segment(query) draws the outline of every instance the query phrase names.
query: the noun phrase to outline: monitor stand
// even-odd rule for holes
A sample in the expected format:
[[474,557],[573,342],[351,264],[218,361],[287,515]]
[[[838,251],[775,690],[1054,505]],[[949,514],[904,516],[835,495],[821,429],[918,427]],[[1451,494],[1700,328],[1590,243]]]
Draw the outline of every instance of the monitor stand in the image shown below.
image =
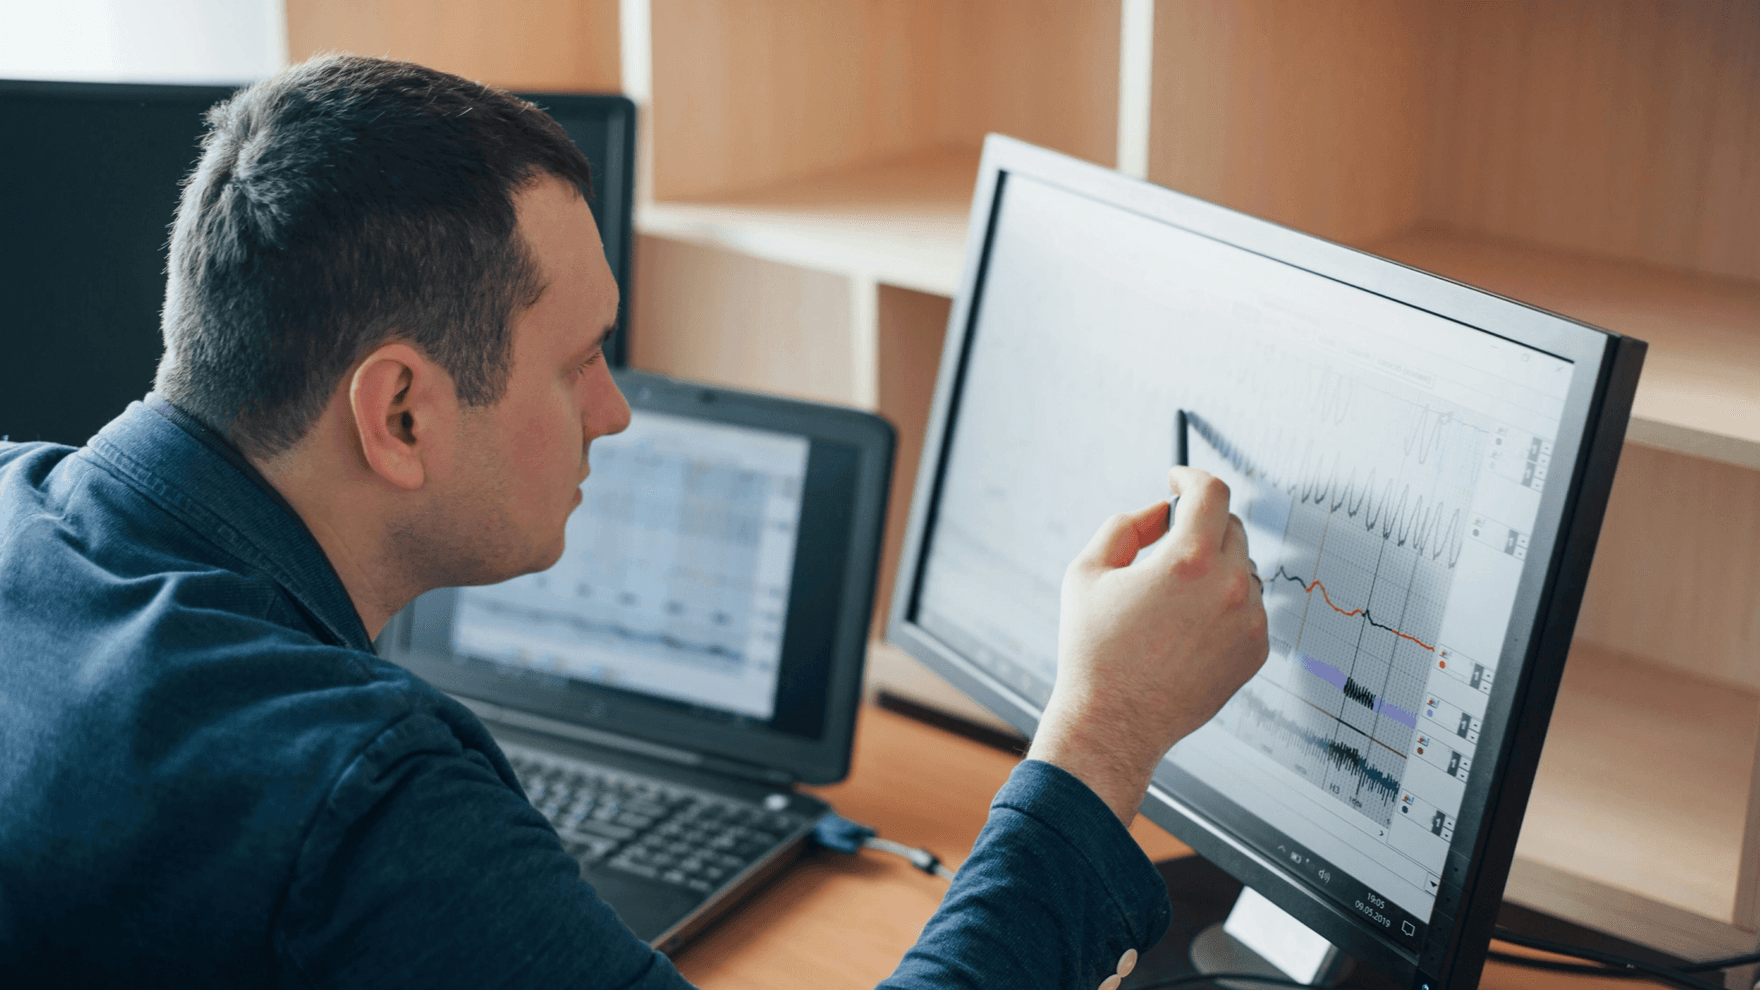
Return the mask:
[[[1173,914],[1168,932],[1156,946],[1143,954],[1129,978],[1123,981],[1120,990],[1142,987],[1179,977],[1221,972],[1245,972],[1285,978],[1284,973],[1225,931],[1223,925],[1239,900],[1243,885],[1199,856],[1158,861],[1157,868],[1168,888]],[[1408,990],[1374,968],[1336,953],[1314,984],[1344,990]],[[1231,983],[1228,990],[1270,990],[1264,984]]]
[[[1242,973],[1299,981],[1315,987],[1334,988],[1354,969],[1353,959],[1250,888],[1243,888],[1225,921],[1205,927],[1193,939],[1188,952],[1197,971],[1209,974]],[[1254,990],[1267,985],[1251,981],[1219,980],[1218,984],[1233,990]]]

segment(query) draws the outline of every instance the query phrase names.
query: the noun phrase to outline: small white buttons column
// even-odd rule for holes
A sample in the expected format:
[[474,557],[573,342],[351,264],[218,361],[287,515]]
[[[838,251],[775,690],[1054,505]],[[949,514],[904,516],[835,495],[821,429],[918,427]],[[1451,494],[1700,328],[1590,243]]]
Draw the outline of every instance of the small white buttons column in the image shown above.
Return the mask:
[[1119,960],[1115,974],[1106,978],[1099,986],[1097,990],[1117,990],[1123,978],[1127,977],[1133,970],[1138,958],[1137,950],[1133,948],[1125,951]]

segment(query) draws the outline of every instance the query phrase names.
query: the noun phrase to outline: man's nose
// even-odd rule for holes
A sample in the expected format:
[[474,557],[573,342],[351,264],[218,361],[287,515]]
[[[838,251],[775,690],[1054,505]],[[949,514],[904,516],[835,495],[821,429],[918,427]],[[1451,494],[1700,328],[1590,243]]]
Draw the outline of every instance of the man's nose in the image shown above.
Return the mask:
[[[609,393],[600,405],[604,411],[599,418],[599,423],[603,424],[603,428],[598,435],[614,435],[622,432],[630,426],[632,415],[631,408],[623,394],[614,381],[607,381]],[[589,430],[593,425],[589,417]]]

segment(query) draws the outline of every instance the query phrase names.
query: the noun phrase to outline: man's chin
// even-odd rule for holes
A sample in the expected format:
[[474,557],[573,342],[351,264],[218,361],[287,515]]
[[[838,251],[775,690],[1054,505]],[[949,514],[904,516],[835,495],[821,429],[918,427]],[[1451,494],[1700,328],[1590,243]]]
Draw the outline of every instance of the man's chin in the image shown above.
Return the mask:
[[559,537],[549,548],[534,553],[519,562],[508,560],[480,563],[467,578],[453,582],[453,586],[480,586],[498,584],[514,578],[547,570],[557,564],[565,550],[565,542]]
[[539,562],[524,573],[534,573],[550,569],[558,563],[566,550],[565,538],[559,537],[548,552],[542,554]]

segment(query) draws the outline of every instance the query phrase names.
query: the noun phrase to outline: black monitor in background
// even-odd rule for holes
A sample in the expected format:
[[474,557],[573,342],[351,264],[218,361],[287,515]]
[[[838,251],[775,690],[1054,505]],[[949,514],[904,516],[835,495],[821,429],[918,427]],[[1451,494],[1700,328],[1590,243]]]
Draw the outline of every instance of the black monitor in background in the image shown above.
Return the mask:
[[1166,497],[1166,467],[1187,462],[1227,479],[1264,583],[1271,641],[1268,662],[1211,722],[1175,747],[1158,768],[1143,813],[1340,950],[1414,989],[1473,987],[1480,974],[1552,709],[1629,414],[1645,345],[1021,143],[993,136],[986,145],[974,201],[966,264],[952,314],[890,618],[890,638],[1023,732],[1033,733],[1055,678],[1060,576],[1106,516]]
[[[0,81],[0,298],[0,433],[16,440],[48,440],[78,445],[150,388],[162,348],[159,317],[164,298],[167,243],[182,181],[198,157],[205,111],[234,92],[234,87]],[[611,269],[627,302],[629,296],[635,109],[627,98],[610,95],[520,94],[549,110],[593,163],[594,210]],[[625,334],[620,331],[608,345],[612,365],[624,364]]]

